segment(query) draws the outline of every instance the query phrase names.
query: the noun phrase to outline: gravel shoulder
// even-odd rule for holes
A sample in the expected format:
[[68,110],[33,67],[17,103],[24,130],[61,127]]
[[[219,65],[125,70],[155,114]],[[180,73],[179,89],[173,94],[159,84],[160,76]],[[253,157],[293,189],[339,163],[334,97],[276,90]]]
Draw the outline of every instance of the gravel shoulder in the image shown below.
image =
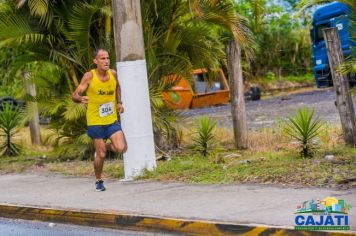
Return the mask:
[[[331,88],[326,89],[317,89],[310,91],[287,95],[280,96],[264,99],[257,101],[246,101],[247,122],[248,128],[254,130],[258,130],[262,128],[274,126],[279,120],[283,120],[290,116],[294,115],[298,108],[305,107],[305,106],[310,108],[315,109],[315,115],[327,122],[332,123],[337,123],[340,119],[335,103],[336,97],[335,91]],[[217,119],[217,124],[222,127],[227,128],[232,128],[231,104],[207,108],[193,109],[182,112],[186,118],[185,122],[188,124],[193,123],[197,117],[207,115]],[[356,98],[353,97],[354,106],[356,107]]]

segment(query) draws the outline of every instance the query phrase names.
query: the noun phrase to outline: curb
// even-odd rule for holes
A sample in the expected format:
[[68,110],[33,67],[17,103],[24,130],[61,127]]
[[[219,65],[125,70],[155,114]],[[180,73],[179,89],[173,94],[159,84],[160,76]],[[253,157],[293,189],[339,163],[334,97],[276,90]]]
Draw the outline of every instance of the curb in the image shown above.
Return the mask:
[[67,223],[85,226],[109,228],[125,230],[146,231],[160,231],[180,233],[192,235],[280,235],[344,235],[349,233],[339,232],[297,231],[293,229],[282,228],[267,226],[242,225],[238,224],[222,222],[204,221],[180,219],[142,215],[119,213],[100,212],[81,210],[72,210],[37,207],[22,206],[20,205],[0,204],[0,217],[56,222],[59,223]]

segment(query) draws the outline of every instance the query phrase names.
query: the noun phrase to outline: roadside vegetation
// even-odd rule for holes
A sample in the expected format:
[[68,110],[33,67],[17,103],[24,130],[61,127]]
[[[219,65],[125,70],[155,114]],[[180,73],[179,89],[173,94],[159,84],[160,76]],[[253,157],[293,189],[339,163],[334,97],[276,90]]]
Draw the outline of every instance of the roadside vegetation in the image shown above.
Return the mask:
[[[193,151],[177,154],[168,161],[162,161],[154,172],[147,172],[143,178],[165,181],[181,181],[193,183],[274,183],[292,185],[353,187],[356,176],[356,149],[345,146],[343,141],[341,127],[326,123],[321,127],[317,118],[310,123],[307,143],[315,147],[312,158],[305,156],[303,152],[305,145],[288,134],[288,127],[292,124],[288,120],[279,122],[274,128],[267,128],[256,131],[249,131],[249,149],[237,151],[233,148],[233,131],[217,127],[212,134],[217,141],[215,151],[206,157]],[[190,145],[190,136],[195,133],[188,128],[184,131],[183,145]],[[298,113],[293,119],[298,119],[302,113]],[[312,140],[313,133],[317,133],[316,139]],[[310,118],[310,110],[306,117]],[[301,124],[306,124],[302,120]]]
[[[224,183],[252,183],[275,184],[305,186],[336,187],[349,188],[355,186],[354,180],[356,176],[356,149],[345,146],[341,136],[342,132],[340,127],[326,123],[320,131],[319,137],[312,143],[317,146],[313,153],[313,158],[305,158],[300,155],[300,144],[289,137],[284,128],[285,123],[281,122],[273,128],[266,128],[259,131],[249,131],[249,149],[243,151],[234,149],[232,131],[216,126],[211,134],[215,140],[215,148],[211,150],[209,154],[205,156],[196,149],[196,143],[190,138],[198,132],[197,126],[187,127],[183,130],[181,149],[168,153],[157,154],[157,169],[152,172],[146,172],[139,180],[177,181],[189,183],[201,183],[205,184]],[[32,150],[24,150],[22,154],[16,157],[0,157],[0,173],[52,173],[68,176],[92,176],[92,156],[85,160],[72,160],[63,156],[60,160],[55,150],[44,150],[39,147]],[[104,166],[105,178],[124,178],[123,161],[120,157],[109,156]],[[24,146],[29,146],[27,142]]]

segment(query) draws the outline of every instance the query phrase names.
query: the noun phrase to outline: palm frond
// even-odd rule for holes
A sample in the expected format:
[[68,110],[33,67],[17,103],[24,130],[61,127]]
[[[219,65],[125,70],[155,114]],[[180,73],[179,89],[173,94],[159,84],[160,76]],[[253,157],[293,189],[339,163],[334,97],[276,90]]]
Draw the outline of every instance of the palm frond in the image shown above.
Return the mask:
[[[333,0],[301,0],[298,4],[298,9],[299,7],[300,11],[304,11],[306,9],[311,7],[312,6],[319,4],[321,4],[333,2]],[[354,11],[356,8],[356,4],[354,0],[339,0],[339,2],[342,2],[350,6],[354,13],[356,11]]]
[[31,14],[36,16],[43,17],[47,14],[48,10],[48,6],[49,4],[48,0],[28,0],[28,4],[30,11]]
[[96,11],[95,7],[89,4],[81,3],[75,5],[68,19],[68,23],[70,30],[67,34],[67,37],[71,40],[76,43],[78,52],[79,60],[83,62],[88,69],[90,63],[89,61],[92,54],[92,50],[90,46],[90,27],[92,23],[92,18]]
[[1,47],[15,43],[19,44],[24,43],[32,42],[33,43],[43,42],[47,38],[45,34],[41,33],[37,27],[31,26],[25,16],[19,15],[12,10],[0,12],[0,47]]
[[340,65],[339,69],[340,73],[344,74],[353,73],[355,74],[356,72],[356,58],[352,58],[346,61],[342,64]]
[[237,14],[235,10],[233,1],[221,1],[199,0],[192,1],[197,5],[199,5],[198,9],[200,9],[195,16],[200,19],[207,23],[218,26],[222,27],[232,32],[235,39],[241,46],[245,51],[248,59],[253,59],[254,53],[254,37],[252,33],[248,27],[246,18],[241,15]]
[[65,108],[66,110],[62,115],[66,121],[75,121],[79,119],[80,118],[84,118],[86,114],[86,106],[83,104],[79,103],[75,103],[72,101],[68,99],[67,101],[66,99],[67,104]]

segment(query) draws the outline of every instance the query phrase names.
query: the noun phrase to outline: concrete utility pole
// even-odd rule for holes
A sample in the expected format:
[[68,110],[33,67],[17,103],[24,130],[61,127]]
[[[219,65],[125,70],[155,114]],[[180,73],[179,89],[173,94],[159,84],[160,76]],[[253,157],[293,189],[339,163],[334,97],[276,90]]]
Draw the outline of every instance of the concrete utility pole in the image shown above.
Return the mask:
[[340,73],[337,69],[344,61],[343,53],[341,47],[338,30],[337,28],[328,28],[323,31],[325,41],[327,49],[328,58],[331,72],[333,80],[334,87],[336,91],[336,105],[338,109],[340,116],[341,123],[343,131],[344,137],[345,142],[349,145],[356,147],[356,124],[355,111],[353,105],[352,97],[350,93],[348,80],[347,76]]
[[[30,119],[29,124],[30,131],[31,141],[33,145],[41,145],[40,125],[39,122],[39,114],[38,109],[37,102],[27,102],[27,109],[29,112]],[[31,73],[28,71],[24,71],[23,74],[23,78],[25,86],[26,92],[26,94],[31,95],[29,96],[35,97],[36,95],[36,89],[31,77]]]
[[145,169],[152,170],[156,165],[152,121],[149,96],[147,72],[142,27],[140,0],[113,0],[112,3],[116,54],[118,77],[121,88],[121,96],[125,111],[121,116],[121,121],[128,145],[128,150],[124,155],[124,161],[125,179],[130,179],[141,174]]
[[241,52],[240,47],[236,41],[230,41],[225,44],[227,58],[228,64],[229,75],[230,89],[230,96],[231,110],[233,122],[234,134],[235,140],[235,144],[236,148],[240,148],[244,149],[248,148],[247,135],[246,113],[245,108],[244,93],[242,72],[241,63]]

